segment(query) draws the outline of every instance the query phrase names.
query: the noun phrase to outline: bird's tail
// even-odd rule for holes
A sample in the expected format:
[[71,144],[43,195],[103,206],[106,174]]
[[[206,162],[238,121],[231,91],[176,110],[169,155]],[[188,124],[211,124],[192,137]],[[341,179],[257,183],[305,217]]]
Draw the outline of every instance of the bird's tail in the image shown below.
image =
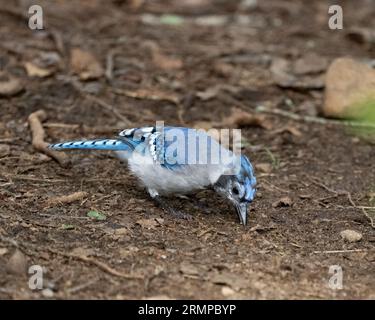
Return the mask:
[[53,144],[49,144],[49,148],[55,150],[78,149],[101,150],[127,151],[131,151],[134,149],[132,145],[126,141],[122,140],[114,139],[98,139],[94,140],[83,140],[71,141]]

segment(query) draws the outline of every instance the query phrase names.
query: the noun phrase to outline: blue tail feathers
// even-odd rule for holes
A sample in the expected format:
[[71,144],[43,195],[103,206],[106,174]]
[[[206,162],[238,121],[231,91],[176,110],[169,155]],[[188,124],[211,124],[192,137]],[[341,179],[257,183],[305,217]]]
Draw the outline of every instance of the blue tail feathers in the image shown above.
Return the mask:
[[120,151],[131,150],[131,146],[123,140],[111,139],[97,139],[95,140],[83,140],[71,141],[53,144],[49,144],[49,148],[54,150],[77,149],[103,150],[113,150]]

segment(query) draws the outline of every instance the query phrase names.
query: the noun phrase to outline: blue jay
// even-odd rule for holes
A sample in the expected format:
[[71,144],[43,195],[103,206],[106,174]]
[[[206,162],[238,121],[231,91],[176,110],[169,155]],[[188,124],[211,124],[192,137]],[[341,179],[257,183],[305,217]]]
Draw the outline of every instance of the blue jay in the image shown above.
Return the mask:
[[121,131],[115,139],[101,139],[72,141],[52,144],[48,147],[55,150],[78,149],[107,150],[115,150],[120,158],[127,161],[130,170],[143,184],[147,189],[150,195],[164,210],[174,214],[182,215],[173,210],[162,198],[163,196],[176,195],[183,195],[204,189],[212,189],[229,200],[234,205],[241,223],[246,226],[247,220],[247,207],[254,200],[256,180],[251,163],[245,155],[236,155],[202,130],[179,127],[155,127],[134,128]]

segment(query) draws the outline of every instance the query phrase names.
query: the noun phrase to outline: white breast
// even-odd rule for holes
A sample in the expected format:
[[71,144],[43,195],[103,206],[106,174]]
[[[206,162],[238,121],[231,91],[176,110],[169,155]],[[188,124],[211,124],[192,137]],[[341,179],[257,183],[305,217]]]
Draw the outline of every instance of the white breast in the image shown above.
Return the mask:
[[179,194],[184,194],[201,189],[204,189],[216,181],[223,171],[221,166],[195,165],[188,165],[179,167],[178,169],[172,170],[165,168],[158,163],[154,163],[150,157],[144,156],[136,152],[134,152],[128,161],[130,170],[138,177],[147,188],[155,190],[162,195],[166,195],[174,193]]

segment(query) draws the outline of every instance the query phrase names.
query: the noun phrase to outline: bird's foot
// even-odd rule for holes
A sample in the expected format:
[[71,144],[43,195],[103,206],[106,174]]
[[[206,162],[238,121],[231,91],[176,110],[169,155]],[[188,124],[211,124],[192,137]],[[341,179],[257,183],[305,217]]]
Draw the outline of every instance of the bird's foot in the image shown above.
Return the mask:
[[181,219],[188,220],[188,221],[192,220],[192,216],[191,215],[178,210],[172,209],[167,213],[169,213],[179,219]]
[[156,196],[153,197],[153,198],[162,209],[166,212],[177,218],[181,219],[190,220],[192,219],[192,216],[188,214],[175,209],[171,206],[163,199],[158,195]]

